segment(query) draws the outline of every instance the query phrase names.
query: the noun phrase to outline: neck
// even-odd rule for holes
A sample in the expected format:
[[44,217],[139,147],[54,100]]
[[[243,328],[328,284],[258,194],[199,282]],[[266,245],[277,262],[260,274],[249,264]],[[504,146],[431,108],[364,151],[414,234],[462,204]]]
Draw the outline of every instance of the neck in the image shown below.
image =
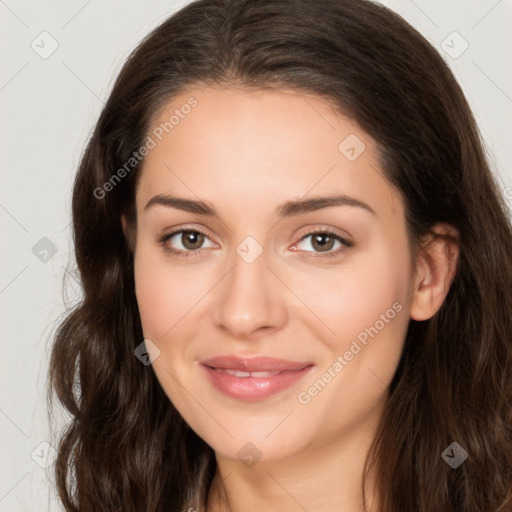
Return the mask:
[[[337,436],[330,440],[318,440],[318,444],[311,446],[287,458],[274,461],[261,460],[251,467],[245,466],[242,462],[216,454],[217,468],[208,497],[207,512],[237,512],[258,510],[260,512],[279,510],[285,512],[297,512],[306,510],[310,512],[365,512],[363,497],[363,474],[365,461],[372,441],[376,432],[379,415],[368,419],[365,425],[359,424],[342,437]],[[369,475],[366,480],[366,510],[373,511],[372,498],[373,480]]]

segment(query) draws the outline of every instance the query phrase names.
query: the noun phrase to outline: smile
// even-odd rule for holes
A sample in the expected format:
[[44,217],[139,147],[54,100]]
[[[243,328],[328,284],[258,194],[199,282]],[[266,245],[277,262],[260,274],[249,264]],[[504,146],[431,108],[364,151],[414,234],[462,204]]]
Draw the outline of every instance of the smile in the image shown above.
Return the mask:
[[206,360],[201,362],[201,367],[206,374],[208,380],[213,387],[228,397],[239,400],[252,402],[265,399],[290,387],[302,380],[311,370],[314,364],[305,362],[295,362],[266,357],[247,359],[234,356],[223,356]]

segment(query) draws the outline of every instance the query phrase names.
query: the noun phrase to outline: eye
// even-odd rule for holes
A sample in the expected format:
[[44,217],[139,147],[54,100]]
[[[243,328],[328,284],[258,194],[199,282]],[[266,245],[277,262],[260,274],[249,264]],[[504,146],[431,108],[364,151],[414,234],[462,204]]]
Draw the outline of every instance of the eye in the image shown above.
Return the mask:
[[[159,242],[167,252],[168,252],[179,257],[185,257],[192,256],[198,253],[203,247],[205,240],[209,240],[208,236],[204,233],[202,231],[189,229],[182,229],[168,234],[167,234],[160,238]],[[211,247],[216,245],[210,241]]]
[[[299,250],[309,253],[308,257],[325,257],[338,255],[354,245],[355,244],[336,233],[326,229],[316,229],[304,235],[301,239],[291,250],[296,251],[299,245],[303,243],[306,247],[299,247]],[[195,229],[181,229],[165,235],[158,240],[166,252],[170,253],[174,256],[185,258],[199,254],[204,247],[204,243],[208,240],[210,243],[209,247],[214,247],[215,245],[206,234],[199,230]]]
[[304,236],[291,250],[296,250],[295,247],[303,244],[307,247],[299,249],[308,252],[312,252],[317,253],[307,256],[312,257],[334,256],[338,255],[354,245],[352,242],[333,232],[325,229],[315,229]]

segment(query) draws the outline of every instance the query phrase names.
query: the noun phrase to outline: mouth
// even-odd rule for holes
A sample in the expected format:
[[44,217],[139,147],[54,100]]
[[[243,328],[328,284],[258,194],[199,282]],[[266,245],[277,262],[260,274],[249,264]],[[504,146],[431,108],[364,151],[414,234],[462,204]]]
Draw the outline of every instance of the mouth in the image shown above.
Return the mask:
[[211,368],[219,372],[224,373],[238,377],[244,378],[248,377],[255,378],[272,377],[283,372],[275,371],[269,371],[249,372],[245,371],[235,370],[220,368]]
[[262,400],[280,392],[296,384],[315,366],[309,362],[297,362],[267,357],[260,357],[247,359],[233,356],[223,356],[202,361],[201,366],[206,373],[208,379],[215,389],[232,398],[239,400],[252,402]]

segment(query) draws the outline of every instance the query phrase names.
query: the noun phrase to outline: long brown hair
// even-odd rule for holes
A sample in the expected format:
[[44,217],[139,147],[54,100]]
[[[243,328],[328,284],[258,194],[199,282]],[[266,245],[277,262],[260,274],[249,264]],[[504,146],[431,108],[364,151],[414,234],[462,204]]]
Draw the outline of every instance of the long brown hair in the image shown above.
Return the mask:
[[[197,0],[178,11],[147,36],[131,54],[118,77],[81,159],[72,198],[74,247],[83,289],[83,299],[62,321],[55,336],[49,378],[51,390],[72,416],[59,439],[56,478],[59,495],[67,511],[182,511],[191,506],[204,507],[215,469],[214,451],[188,427],[161,388],[151,367],[143,365],[133,354],[143,337],[134,291],[132,252],[119,223],[123,212],[136,227],[135,190],[140,163],[135,164],[113,182],[113,177],[144,143],[153,117],[166,102],[192,85],[213,83],[226,87],[233,83],[249,88],[289,88],[320,96],[359,124],[377,143],[386,177],[403,197],[411,241],[418,241],[438,222],[447,222],[458,229],[460,253],[457,271],[443,306],[431,320],[410,322],[402,355],[390,387],[388,405],[367,461],[377,474],[380,512],[490,512],[512,510],[512,233],[507,207],[489,168],[476,124],[463,93],[443,59],[418,32],[391,10],[366,0]],[[460,443],[469,457],[455,470],[440,455],[453,442]]]

